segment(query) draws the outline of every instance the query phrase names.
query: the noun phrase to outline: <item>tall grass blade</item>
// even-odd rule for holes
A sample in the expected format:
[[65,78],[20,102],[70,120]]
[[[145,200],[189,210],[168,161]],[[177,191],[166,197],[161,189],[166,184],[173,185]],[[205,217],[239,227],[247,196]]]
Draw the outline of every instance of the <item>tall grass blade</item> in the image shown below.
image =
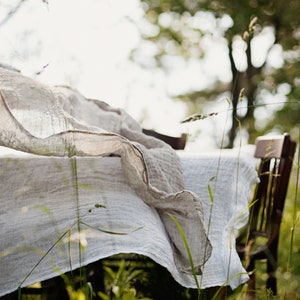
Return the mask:
[[200,299],[200,297],[201,289],[198,281],[194,264],[193,260],[188,243],[184,232],[179,222],[178,221],[172,214],[168,213],[167,214],[176,225],[179,232],[183,241],[188,255],[189,261],[192,271],[193,276],[197,287],[198,293],[198,300]]

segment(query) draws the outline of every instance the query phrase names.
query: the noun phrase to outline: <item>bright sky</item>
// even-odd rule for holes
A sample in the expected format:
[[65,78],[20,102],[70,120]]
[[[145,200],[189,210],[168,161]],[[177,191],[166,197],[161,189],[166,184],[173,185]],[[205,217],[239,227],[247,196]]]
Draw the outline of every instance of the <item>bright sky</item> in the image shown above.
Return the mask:
[[[1,47],[0,52],[0,62],[15,66],[25,74],[50,84],[66,84],[76,88],[85,96],[106,101],[111,105],[124,108],[138,120],[147,118],[149,127],[156,127],[164,121],[175,127],[175,135],[181,130],[177,124],[185,115],[183,104],[174,105],[174,103],[165,93],[166,86],[162,84],[161,75],[146,71],[129,61],[129,52],[140,44],[140,37],[135,23],[140,22],[143,13],[136,0],[50,0],[48,6],[39,1],[29,0],[12,19],[0,28]],[[46,65],[41,75],[34,75]]]
[[[162,71],[151,71],[132,63],[129,59],[130,52],[142,43],[137,25],[143,22],[143,13],[138,0],[49,0],[48,6],[43,1],[28,0],[15,16],[0,28],[0,63],[10,64],[21,70],[23,74],[33,77],[48,84],[67,84],[79,90],[84,96],[106,101],[112,106],[124,108],[136,119],[142,123],[144,127],[153,128],[166,134],[175,135],[185,132],[191,133],[191,141],[195,131],[200,130],[201,136],[205,143],[200,143],[203,150],[214,146],[207,138],[218,129],[221,137],[226,120],[226,116],[219,116],[217,120],[206,120],[193,124],[183,125],[179,122],[187,116],[184,104],[171,99],[171,95],[205,86],[216,77],[222,80],[230,78],[226,47],[212,38],[203,41],[203,46],[209,51],[206,60],[194,60],[187,63],[179,58],[171,62],[171,71],[167,77]],[[153,49],[146,44],[142,44],[143,53],[142,59],[148,60]],[[225,99],[218,100],[210,113],[217,107],[217,111],[226,109],[228,105]],[[208,15],[206,21],[199,24],[213,26],[212,21]],[[2,0],[1,3],[12,3],[12,0]],[[42,71],[40,75],[35,74]],[[0,11],[0,21],[2,16]]]

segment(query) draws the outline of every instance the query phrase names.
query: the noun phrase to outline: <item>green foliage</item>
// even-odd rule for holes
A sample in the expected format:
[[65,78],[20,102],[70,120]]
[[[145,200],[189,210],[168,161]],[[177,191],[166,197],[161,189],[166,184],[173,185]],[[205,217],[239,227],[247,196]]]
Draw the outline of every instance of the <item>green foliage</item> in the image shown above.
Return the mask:
[[[158,300],[171,299],[176,300],[203,299],[214,299],[218,294],[224,292],[220,289],[215,289],[213,296],[208,291],[204,290],[188,289],[181,286],[176,282],[165,268],[143,257],[137,257],[137,259],[133,259],[129,256],[119,256],[120,260],[115,260],[113,264],[108,260],[103,260],[104,278],[104,287],[102,291],[98,293],[98,297],[103,300],[118,299],[128,300],[143,299],[153,299]],[[266,278],[264,261],[256,264],[256,297],[263,300],[270,299],[297,299],[300,292],[300,263],[300,221],[299,158],[295,158],[294,168],[291,178],[281,228],[279,248],[279,261],[277,273],[278,285],[278,296],[272,295],[265,287]],[[94,299],[91,294],[96,293],[86,277],[86,273],[83,268],[82,272],[78,275],[64,274],[62,277],[67,289],[70,299],[75,300],[85,300]],[[242,285],[232,292],[227,289],[225,299],[246,299],[246,285]],[[184,234],[177,223],[175,218],[172,218],[177,225],[184,240]],[[37,296],[33,296],[29,299],[38,300]],[[213,202],[213,196],[210,190],[211,202]]]
[[[142,275],[143,271],[130,267],[127,269],[126,263],[124,259],[120,260],[118,271],[114,271],[111,267],[104,266],[105,274],[106,274],[105,278],[106,282],[106,289],[105,293],[103,292],[99,292],[100,298],[104,300],[109,300],[113,299],[118,300],[132,300],[139,299],[135,297],[137,293],[135,288],[133,286],[134,281],[136,281],[138,277]],[[146,297],[142,299],[147,299]],[[141,299],[143,298],[138,298]]]
[[[289,183],[288,193],[286,198],[284,212],[280,229],[280,237],[278,251],[278,268],[276,274],[277,276],[278,296],[271,295],[269,291],[265,289],[266,279],[267,278],[265,261],[257,262],[255,266],[256,278],[256,290],[255,292],[257,299],[299,299],[300,291],[300,263],[299,265],[300,257],[300,203],[299,176],[300,172],[299,159],[295,155],[294,166]],[[232,300],[237,299],[245,299],[244,294],[244,287],[242,285],[228,298]],[[298,138],[298,145],[300,141]]]
[[[204,0],[198,1],[188,0],[184,1],[178,0],[169,1],[141,0],[144,4],[145,16],[149,22],[155,26],[155,30],[149,34],[144,33],[144,38],[154,43],[157,48],[156,60],[159,67],[164,67],[163,61],[166,56],[180,56],[186,59],[203,59],[208,54],[205,45],[207,39],[218,40],[220,44],[227,45],[228,57],[232,77],[223,82],[216,80],[205,89],[193,90],[176,97],[187,102],[191,114],[197,113],[207,106],[209,102],[228,95],[232,104],[232,128],[228,134],[230,142],[228,146],[232,146],[238,130],[237,118],[242,122],[250,137],[249,141],[253,142],[256,136],[276,127],[277,131],[291,131],[299,125],[299,109],[300,90],[299,86],[300,44],[299,26],[300,2],[296,0],[281,1],[255,0],[244,1]],[[256,120],[255,106],[266,105],[268,112],[279,111],[272,119]],[[242,46],[244,51],[241,55],[247,63],[243,70],[234,54],[237,41]],[[239,93],[244,90],[245,113],[241,116],[237,110],[240,101]],[[266,50],[254,50],[254,42],[258,42],[258,38],[268,45]],[[282,64],[275,65],[270,61],[275,50],[282,59]],[[288,100],[285,104],[274,106],[279,94],[283,103]],[[253,63],[258,53],[262,57],[260,63]],[[278,88],[286,86],[286,91],[280,93]],[[292,108],[291,103],[296,103]],[[288,113],[294,111],[293,115]]]
[[[104,288],[99,295],[102,299],[116,299],[113,290],[118,291],[125,290],[126,297],[134,297],[131,299],[148,299],[163,300],[168,299],[177,300],[198,299],[198,293],[196,289],[188,289],[177,283],[167,269],[156,263],[146,257],[138,255],[122,255],[113,256],[112,260],[109,258],[103,260],[104,270]],[[130,281],[126,280],[131,276],[133,277]],[[120,264],[123,259],[125,263]],[[127,281],[127,286],[123,285]],[[118,287],[113,287],[118,284]],[[123,275],[117,275],[118,273]]]
[[198,299],[200,299],[201,287],[200,289],[199,283],[197,279],[197,276],[195,268],[193,261],[193,257],[192,257],[188,243],[184,232],[180,224],[176,218],[171,214],[168,214],[171,219],[176,225],[177,228],[184,243],[189,260],[189,264],[190,264],[197,288],[198,292]]

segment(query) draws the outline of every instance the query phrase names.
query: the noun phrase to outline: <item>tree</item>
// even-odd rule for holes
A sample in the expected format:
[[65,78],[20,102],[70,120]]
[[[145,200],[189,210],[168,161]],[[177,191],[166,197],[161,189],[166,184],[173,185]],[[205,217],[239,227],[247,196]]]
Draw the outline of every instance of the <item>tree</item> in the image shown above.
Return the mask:
[[[298,73],[300,61],[300,25],[299,21],[300,5],[299,0],[250,0],[246,1],[204,0],[200,1],[188,0],[143,0],[145,11],[145,17],[156,29],[149,34],[144,32],[144,39],[154,42],[157,48],[156,60],[158,66],[164,67],[164,57],[172,55],[180,55],[188,59],[195,58],[204,59],[206,55],[205,49],[201,46],[207,36],[216,35],[222,44],[226,44],[230,67],[231,77],[228,82],[221,82],[217,80],[207,89],[200,89],[177,97],[189,103],[197,110],[192,113],[199,112],[199,106],[216,99],[220,95],[228,95],[232,106],[232,124],[228,136],[228,147],[232,147],[240,121],[249,134],[249,141],[253,142],[256,135],[264,132],[269,128],[276,125],[279,130],[289,130],[293,127],[299,126],[299,114],[300,78]],[[260,124],[254,112],[264,105],[271,111],[280,109],[279,115],[288,113],[289,122],[276,119]],[[242,59],[242,65],[235,55],[237,45],[241,45],[245,49]],[[208,16],[213,18],[214,25],[208,30],[203,24]],[[281,97],[282,105],[272,106],[274,97]],[[263,41],[260,48],[255,47],[259,40]],[[241,114],[239,111],[239,106],[246,107]],[[240,105],[242,99],[246,105]],[[291,109],[290,103],[296,103]],[[258,53],[261,59],[257,61]],[[276,56],[278,61],[273,61]],[[271,98],[271,102],[265,101]],[[296,113],[290,114],[290,110]],[[264,51],[263,45],[267,46]]]
[[[13,1],[13,3],[5,3],[6,1],[0,1],[0,5],[5,11],[5,13],[2,19],[0,19],[0,27],[2,26],[12,18],[19,10],[22,6],[27,0],[20,0],[17,2]],[[1,2],[5,2],[3,3]]]

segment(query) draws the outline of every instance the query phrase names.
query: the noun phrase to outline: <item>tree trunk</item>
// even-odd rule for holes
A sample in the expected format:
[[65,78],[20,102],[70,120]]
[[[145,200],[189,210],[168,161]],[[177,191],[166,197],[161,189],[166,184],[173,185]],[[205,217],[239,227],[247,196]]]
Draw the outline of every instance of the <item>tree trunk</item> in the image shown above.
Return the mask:
[[[232,44],[230,44],[229,49],[229,56],[231,64],[232,78],[233,78],[232,83],[232,126],[229,133],[229,140],[228,147],[231,148],[234,146],[234,142],[238,132],[240,124],[245,127],[249,135],[249,142],[254,142],[252,137],[255,136],[255,131],[254,108],[255,104],[254,101],[257,88],[256,80],[257,75],[261,73],[262,67],[257,68],[252,65],[251,58],[251,49],[250,44],[251,38],[247,42],[246,57],[247,55],[247,67],[246,71],[242,73],[237,70],[233,57],[232,52]],[[244,90],[244,94],[247,100],[246,104],[242,106],[246,108],[246,113],[242,116],[238,116],[237,109],[238,103],[244,99],[241,95],[242,90]]]

